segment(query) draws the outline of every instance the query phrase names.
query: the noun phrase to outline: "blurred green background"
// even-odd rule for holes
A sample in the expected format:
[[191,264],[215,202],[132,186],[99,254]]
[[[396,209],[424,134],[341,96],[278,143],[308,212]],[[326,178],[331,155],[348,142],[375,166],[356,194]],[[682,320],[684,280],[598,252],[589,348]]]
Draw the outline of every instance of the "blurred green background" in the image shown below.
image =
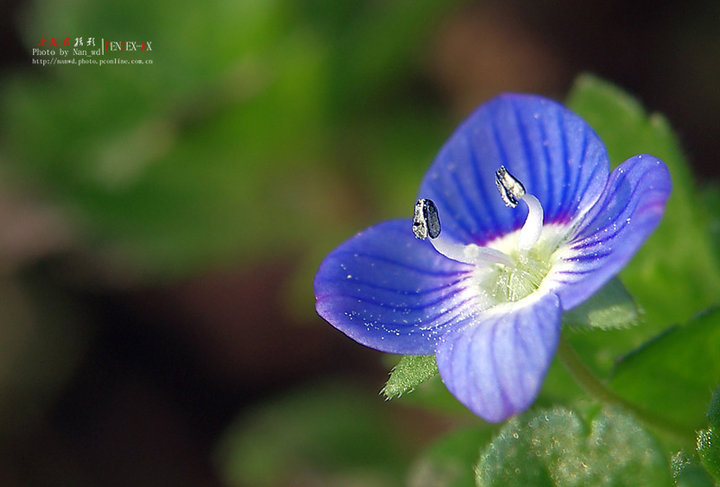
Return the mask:
[[[717,29],[720,3],[695,1],[655,5],[650,12],[621,1],[564,2],[403,0],[362,2],[267,0],[190,2],[41,0],[0,4],[0,454],[0,485],[167,485],[332,486],[441,485],[444,474],[415,459],[437,437],[459,425],[476,424],[460,407],[441,415],[401,402],[383,403],[378,394],[388,372],[378,353],[355,345],[315,315],[311,279],[323,256],[348,236],[377,221],[410,214],[420,180],[442,142],[462,118],[479,103],[502,91],[527,91],[564,99],[577,73],[590,71],[618,84],[673,122],[699,181],[718,180],[720,40]],[[33,66],[31,48],[50,37],[152,41],[151,66]],[[446,440],[451,443],[488,437],[482,426]],[[428,454],[443,455],[442,443]]]

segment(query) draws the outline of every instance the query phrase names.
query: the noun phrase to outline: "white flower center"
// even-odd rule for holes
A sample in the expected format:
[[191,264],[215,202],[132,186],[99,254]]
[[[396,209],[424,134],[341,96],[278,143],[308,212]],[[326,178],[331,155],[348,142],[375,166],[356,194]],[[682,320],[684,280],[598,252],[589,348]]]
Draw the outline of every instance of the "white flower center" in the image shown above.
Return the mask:
[[552,257],[567,232],[565,225],[543,225],[543,209],[538,199],[531,194],[526,193],[524,186],[502,166],[496,173],[496,182],[501,195],[506,204],[514,208],[522,201],[528,206],[528,215],[522,227],[516,231],[501,237],[483,246],[472,244],[461,244],[447,240],[442,237],[437,209],[431,200],[421,199],[416,202],[413,224],[413,230],[417,238],[424,239],[430,236],[430,241],[437,251],[451,259],[476,266],[475,281],[485,307],[490,307],[501,303],[518,301],[538,289],[552,267]]
[[532,246],[528,248],[524,245],[524,240],[527,233],[527,221],[531,219],[530,214],[524,226],[518,230],[488,243],[486,248],[508,255],[511,264],[500,264],[480,266],[476,267],[474,280],[476,287],[482,291],[488,306],[492,306],[500,303],[517,301],[529,295],[540,287],[544,279],[550,271],[554,262],[553,255],[567,234],[567,225],[557,224],[541,226],[538,232],[539,236]]

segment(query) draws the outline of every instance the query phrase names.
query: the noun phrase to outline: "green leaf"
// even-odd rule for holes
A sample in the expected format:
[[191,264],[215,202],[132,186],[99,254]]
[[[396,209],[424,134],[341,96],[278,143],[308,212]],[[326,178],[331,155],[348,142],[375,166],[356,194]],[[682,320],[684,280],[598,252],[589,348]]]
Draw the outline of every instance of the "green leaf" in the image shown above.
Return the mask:
[[605,285],[602,289],[581,305],[563,314],[563,324],[573,326],[586,326],[604,329],[625,328],[635,325],[640,321],[642,313],[633,299],[619,279],[615,278]]
[[690,458],[683,450],[672,457],[671,466],[676,487],[714,487],[715,483],[704,468],[701,466],[695,458]]
[[399,397],[405,393],[411,392],[419,385],[438,374],[438,369],[434,355],[416,356],[409,356],[402,356],[398,363],[393,369],[382,393],[388,399]]
[[615,410],[602,410],[587,423],[573,411],[557,408],[546,412],[514,419],[507,423],[498,436],[483,452],[476,470],[476,481],[478,486],[587,486],[671,486],[670,472],[664,455],[653,438],[630,417]]
[[685,325],[672,327],[624,357],[616,366],[610,384],[611,388],[623,397],[661,417],[665,417],[686,428],[689,436],[705,424],[705,415],[710,393],[717,385],[720,373],[720,309],[713,309],[694,318]]
[[707,430],[699,431],[697,438],[697,451],[702,463],[708,471],[714,476],[717,481],[720,481],[720,434],[717,429],[711,427]]
[[606,145],[612,165],[616,165],[636,154],[649,153],[661,158],[669,167],[673,183],[673,192],[668,202],[666,212],[660,225],[621,275],[630,292],[647,312],[648,324],[658,330],[671,323],[684,322],[699,311],[719,302],[717,291],[720,287],[720,265],[710,243],[706,212],[700,203],[690,170],[678,142],[665,118],[658,114],[647,114],[638,102],[611,84],[591,76],[582,76],[577,80],[568,99],[569,106],[586,120],[595,129]]
[[720,428],[720,384],[713,393],[707,415],[708,421],[710,425],[716,428]]

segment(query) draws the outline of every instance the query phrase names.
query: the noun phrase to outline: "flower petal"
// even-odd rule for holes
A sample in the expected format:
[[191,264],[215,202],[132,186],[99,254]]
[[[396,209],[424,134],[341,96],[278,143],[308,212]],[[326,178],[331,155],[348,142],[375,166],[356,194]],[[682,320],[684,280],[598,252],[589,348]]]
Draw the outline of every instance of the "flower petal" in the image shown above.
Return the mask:
[[643,154],[630,158],[614,170],[601,197],[576,229],[575,234],[559,253],[560,261],[554,265],[548,280],[558,285],[557,292],[560,297],[563,309],[567,310],[583,302],[623,268],[660,222],[671,190],[671,181],[669,171],[663,162],[651,155]]
[[473,267],[448,259],[437,252],[429,242],[414,239],[411,220],[394,220],[379,224],[358,234],[338,247],[323,261],[315,278],[314,284],[317,312],[335,327],[358,342],[385,352],[409,354],[433,354],[438,335],[465,317],[470,307],[476,308],[478,297],[467,288],[471,280]]
[[609,166],[606,150],[600,139],[585,121],[556,102],[542,97],[528,95],[508,94],[493,99],[480,107],[463,122],[442,148],[422,182],[418,197],[432,199],[437,205],[445,237],[458,242],[482,245],[521,226],[527,214],[526,205],[513,209],[505,207],[495,185],[494,173],[502,164],[523,183],[527,191],[539,199],[545,211],[544,223],[566,223],[589,208],[598,198],[608,178]]
[[528,408],[537,395],[557,347],[560,334],[560,318],[561,312],[557,295],[547,294],[539,298],[533,297],[505,306],[505,309],[479,315],[466,321],[467,326],[451,331],[442,338],[436,352],[436,359],[442,380],[453,395],[473,412],[489,422],[499,422]]

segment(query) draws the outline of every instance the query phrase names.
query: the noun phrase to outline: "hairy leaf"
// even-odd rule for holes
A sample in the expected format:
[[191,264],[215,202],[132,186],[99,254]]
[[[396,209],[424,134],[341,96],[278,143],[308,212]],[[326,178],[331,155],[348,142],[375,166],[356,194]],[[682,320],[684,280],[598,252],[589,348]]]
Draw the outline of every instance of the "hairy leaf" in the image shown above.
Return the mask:
[[573,411],[557,408],[546,412],[511,420],[501,431],[499,435],[484,451],[476,470],[476,479],[478,487],[493,486],[597,486],[671,486],[670,472],[664,455],[653,438],[638,425],[631,417],[614,410],[601,411],[586,423]]
[[381,393],[388,399],[399,397],[403,394],[414,390],[417,386],[438,374],[438,370],[434,355],[416,356],[403,356],[391,372],[390,377]]

